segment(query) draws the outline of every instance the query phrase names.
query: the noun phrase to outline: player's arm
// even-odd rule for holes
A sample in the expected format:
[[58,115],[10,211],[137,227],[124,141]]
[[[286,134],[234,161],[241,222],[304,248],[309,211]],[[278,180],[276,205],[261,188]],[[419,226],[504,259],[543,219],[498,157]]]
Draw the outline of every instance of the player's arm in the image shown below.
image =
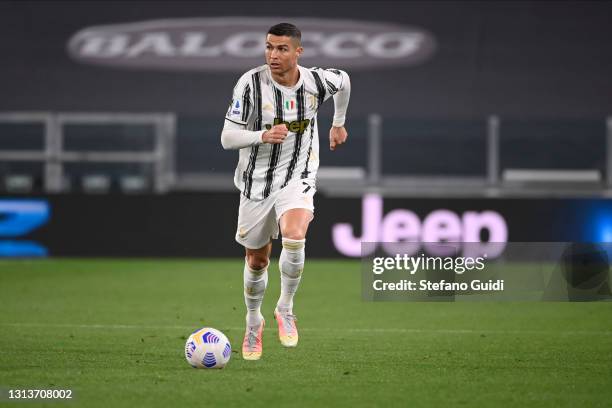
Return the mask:
[[225,150],[238,149],[264,143],[277,144],[282,143],[287,136],[288,130],[285,124],[282,124],[274,126],[269,130],[263,131],[250,131],[245,129],[244,126],[233,122],[226,118],[225,125],[221,135],[221,141],[222,145]]
[[350,97],[350,78],[346,72],[339,70],[335,70],[335,75],[330,78],[336,80],[338,91],[333,96],[335,110],[331,129],[330,130],[330,150],[334,151],[336,147],[346,142],[348,135],[344,126]]
[[246,73],[240,77],[233,90],[232,99],[227,111],[221,137],[221,143],[224,149],[228,150],[233,149],[239,149],[262,143],[261,137],[263,132],[247,130],[247,124],[252,118],[254,105],[253,100],[252,85],[250,80],[250,76]]
[[263,131],[250,131],[245,129],[245,126],[234,122],[226,118],[224,127],[221,134],[221,143],[224,149],[227,150],[239,149],[263,143],[262,138]]

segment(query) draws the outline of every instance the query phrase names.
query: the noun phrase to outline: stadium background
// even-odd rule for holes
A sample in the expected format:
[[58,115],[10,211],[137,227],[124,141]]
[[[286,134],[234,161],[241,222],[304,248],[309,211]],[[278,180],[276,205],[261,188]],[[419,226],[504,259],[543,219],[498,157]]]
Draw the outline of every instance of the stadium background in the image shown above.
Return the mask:
[[[340,407],[403,406],[609,406],[611,357],[610,302],[532,302],[510,301],[400,302],[366,301],[361,278],[362,262],[349,256],[361,237],[407,236],[461,239],[499,237],[512,242],[527,242],[532,258],[500,263],[510,275],[538,276],[534,261],[548,247],[530,242],[612,242],[612,49],[612,4],[601,2],[264,2],[116,1],[94,2],[2,1],[0,9],[0,403],[8,399],[8,389],[72,389],[78,406],[328,406]],[[352,93],[347,124],[350,142],[332,154],[322,145],[315,218],[307,240],[307,263],[294,310],[299,315],[300,347],[286,350],[278,344],[272,313],[279,289],[278,266],[274,258],[262,311],[267,319],[263,357],[259,362],[243,361],[238,353],[243,337],[242,250],[233,239],[239,197],[231,182],[237,154],[221,150],[220,134],[232,89],[240,73],[261,62],[257,46],[258,35],[280,19],[293,21],[325,40],[309,46],[320,54],[317,65],[344,68],[352,75]],[[185,363],[183,351],[188,334],[205,325],[224,331],[235,352],[225,370],[193,370]],[[583,270],[610,268],[599,249],[595,261],[578,257]],[[334,107],[328,102],[318,118],[323,143]],[[382,50],[374,38],[403,38]],[[225,52],[215,58],[193,55],[210,53],[221,43]],[[338,240],[338,224],[350,235]]]
[[[38,228],[2,232],[6,241],[35,240],[46,249],[41,253],[66,256],[184,256],[231,255],[239,250],[232,239],[236,199],[231,180],[237,154],[220,149],[219,135],[230,92],[240,72],[250,68],[233,59],[226,70],[180,69],[187,57],[162,55],[154,46],[138,54],[141,61],[154,54],[176,67],[156,70],[145,64],[127,69],[77,60],[70,42],[76,33],[89,27],[167,19],[251,16],[320,17],[376,23],[385,22],[427,33],[434,50],[420,60],[399,66],[371,57],[346,58],[354,85],[347,124],[351,139],[345,149],[333,154],[321,148],[322,171],[310,254],[319,257],[342,256],[332,245],[331,230],[336,222],[351,222],[358,236],[361,220],[361,196],[370,191],[385,197],[385,212],[398,208],[413,210],[422,219],[438,208],[456,212],[494,210],[507,221],[510,241],[602,240],[607,231],[607,201],[610,185],[610,132],[612,54],[607,51],[612,28],[605,23],[612,9],[605,3],[540,2],[398,3],[358,2],[358,8],[341,1],[316,6],[298,1],[285,10],[278,3],[156,2],[2,2],[1,7],[0,118],[0,178],[4,198],[37,198],[46,204],[48,215]],[[333,109],[330,102],[320,115],[320,131],[324,135]],[[349,65],[359,58],[373,59],[372,67],[351,69]],[[349,39],[339,47],[360,47]],[[118,235],[127,237],[120,246],[114,244]],[[344,69],[341,58],[331,62]],[[63,134],[58,148],[57,129]]]

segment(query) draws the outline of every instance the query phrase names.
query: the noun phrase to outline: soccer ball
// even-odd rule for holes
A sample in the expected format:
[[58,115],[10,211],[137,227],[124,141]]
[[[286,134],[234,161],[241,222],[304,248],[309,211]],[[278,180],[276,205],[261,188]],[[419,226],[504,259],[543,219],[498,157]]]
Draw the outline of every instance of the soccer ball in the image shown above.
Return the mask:
[[213,328],[202,328],[192,333],[187,340],[185,347],[185,356],[188,363],[195,368],[222,368],[229,362],[231,355],[231,346],[229,341],[225,335],[220,331]]

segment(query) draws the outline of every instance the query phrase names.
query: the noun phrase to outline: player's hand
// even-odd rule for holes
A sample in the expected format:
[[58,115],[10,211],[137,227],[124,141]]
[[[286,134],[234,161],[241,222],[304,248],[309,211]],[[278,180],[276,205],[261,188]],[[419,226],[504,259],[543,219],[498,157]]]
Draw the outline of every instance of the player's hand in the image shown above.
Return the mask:
[[330,140],[330,151],[334,151],[338,145],[340,145],[346,142],[348,134],[344,126],[336,127],[332,126],[330,130],[329,136]]
[[278,144],[282,143],[287,136],[288,132],[287,126],[283,123],[284,124],[279,124],[274,126],[269,130],[263,133],[262,138],[263,143]]

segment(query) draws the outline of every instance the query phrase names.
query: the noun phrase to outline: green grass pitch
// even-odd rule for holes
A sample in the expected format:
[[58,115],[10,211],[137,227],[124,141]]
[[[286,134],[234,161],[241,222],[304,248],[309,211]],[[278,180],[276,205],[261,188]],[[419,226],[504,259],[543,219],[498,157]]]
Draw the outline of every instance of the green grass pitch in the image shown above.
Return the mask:
[[[551,407],[610,406],[612,399],[612,303],[544,303],[498,302],[434,303],[362,302],[360,264],[353,261],[308,261],[294,310],[299,317],[300,343],[296,349],[285,349],[279,344],[272,313],[279,291],[278,267],[273,263],[263,311],[267,321],[262,360],[254,362],[243,361],[239,353],[243,332],[242,261],[234,260],[58,260],[0,261],[0,388],[7,389],[74,389],[73,402],[53,402],[53,406],[117,407],[232,406],[266,407],[291,406],[369,407],[374,406],[444,407],[451,406],[546,406]],[[185,338],[195,329],[207,325],[227,333],[235,352],[224,370],[193,370],[183,356]],[[28,408],[42,404],[34,401]]]

